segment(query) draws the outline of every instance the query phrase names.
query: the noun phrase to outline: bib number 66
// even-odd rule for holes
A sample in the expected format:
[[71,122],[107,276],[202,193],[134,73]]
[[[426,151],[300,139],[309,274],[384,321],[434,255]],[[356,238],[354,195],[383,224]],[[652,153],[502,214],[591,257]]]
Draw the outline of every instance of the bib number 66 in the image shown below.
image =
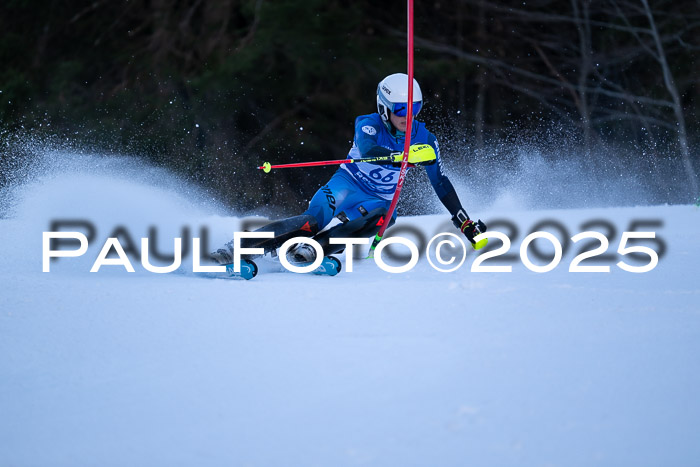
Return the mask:
[[376,180],[380,181],[384,183],[388,183],[392,181],[394,177],[395,174],[393,172],[383,177],[382,176],[382,168],[378,168],[369,172],[370,177]]

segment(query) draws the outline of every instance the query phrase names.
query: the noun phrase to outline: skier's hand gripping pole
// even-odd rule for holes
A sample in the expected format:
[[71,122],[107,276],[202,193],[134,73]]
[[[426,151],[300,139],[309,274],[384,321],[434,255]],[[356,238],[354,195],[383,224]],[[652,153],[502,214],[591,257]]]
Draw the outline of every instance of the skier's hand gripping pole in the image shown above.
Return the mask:
[[[420,166],[431,165],[436,162],[436,156],[434,148],[427,144],[415,144],[410,146],[408,158],[408,162],[409,166]],[[399,167],[403,159],[403,152],[399,153],[395,153],[393,164]]]
[[452,220],[456,227],[460,229],[470,242],[474,250],[478,250],[484,247],[488,243],[488,239],[484,238],[479,241],[474,240],[480,234],[486,232],[487,228],[486,224],[482,221],[480,219],[475,222],[468,218],[462,221],[455,216]]

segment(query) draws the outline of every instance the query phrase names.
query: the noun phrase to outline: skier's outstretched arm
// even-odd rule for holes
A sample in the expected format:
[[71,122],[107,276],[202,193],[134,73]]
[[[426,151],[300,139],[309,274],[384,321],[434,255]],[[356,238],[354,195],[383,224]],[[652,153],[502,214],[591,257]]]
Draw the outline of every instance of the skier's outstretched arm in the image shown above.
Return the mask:
[[[476,249],[477,244],[473,238],[486,231],[487,227],[481,220],[475,221],[471,220],[461,203],[454,187],[448,177],[444,174],[438,145],[436,139],[432,139],[430,144],[435,150],[437,163],[426,167],[427,174],[436,193],[441,202],[445,206],[452,216],[453,224],[462,231],[467,238]],[[478,246],[478,248],[482,247],[483,245]]]
[[355,127],[355,143],[360,152],[361,157],[385,157],[394,154],[395,152],[378,144],[378,135],[382,128],[375,122],[367,118],[358,118]]

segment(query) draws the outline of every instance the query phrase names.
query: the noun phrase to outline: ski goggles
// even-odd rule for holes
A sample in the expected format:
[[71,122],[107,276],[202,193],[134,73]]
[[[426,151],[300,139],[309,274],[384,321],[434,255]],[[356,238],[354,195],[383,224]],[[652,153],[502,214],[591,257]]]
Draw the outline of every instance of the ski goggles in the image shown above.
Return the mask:
[[[390,111],[397,116],[402,117],[407,116],[407,103],[394,103]],[[413,102],[412,112],[415,117],[420,111],[422,107],[422,101]]]

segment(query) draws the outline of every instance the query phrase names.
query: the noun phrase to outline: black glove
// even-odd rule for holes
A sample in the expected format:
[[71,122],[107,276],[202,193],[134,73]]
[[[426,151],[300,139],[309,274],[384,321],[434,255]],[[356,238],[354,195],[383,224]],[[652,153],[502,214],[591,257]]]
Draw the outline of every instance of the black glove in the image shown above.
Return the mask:
[[487,239],[484,239],[478,242],[475,241],[474,238],[488,229],[485,223],[479,219],[475,222],[468,218],[462,209],[452,219],[455,226],[460,229],[471,243],[474,249],[482,249],[487,243]]

